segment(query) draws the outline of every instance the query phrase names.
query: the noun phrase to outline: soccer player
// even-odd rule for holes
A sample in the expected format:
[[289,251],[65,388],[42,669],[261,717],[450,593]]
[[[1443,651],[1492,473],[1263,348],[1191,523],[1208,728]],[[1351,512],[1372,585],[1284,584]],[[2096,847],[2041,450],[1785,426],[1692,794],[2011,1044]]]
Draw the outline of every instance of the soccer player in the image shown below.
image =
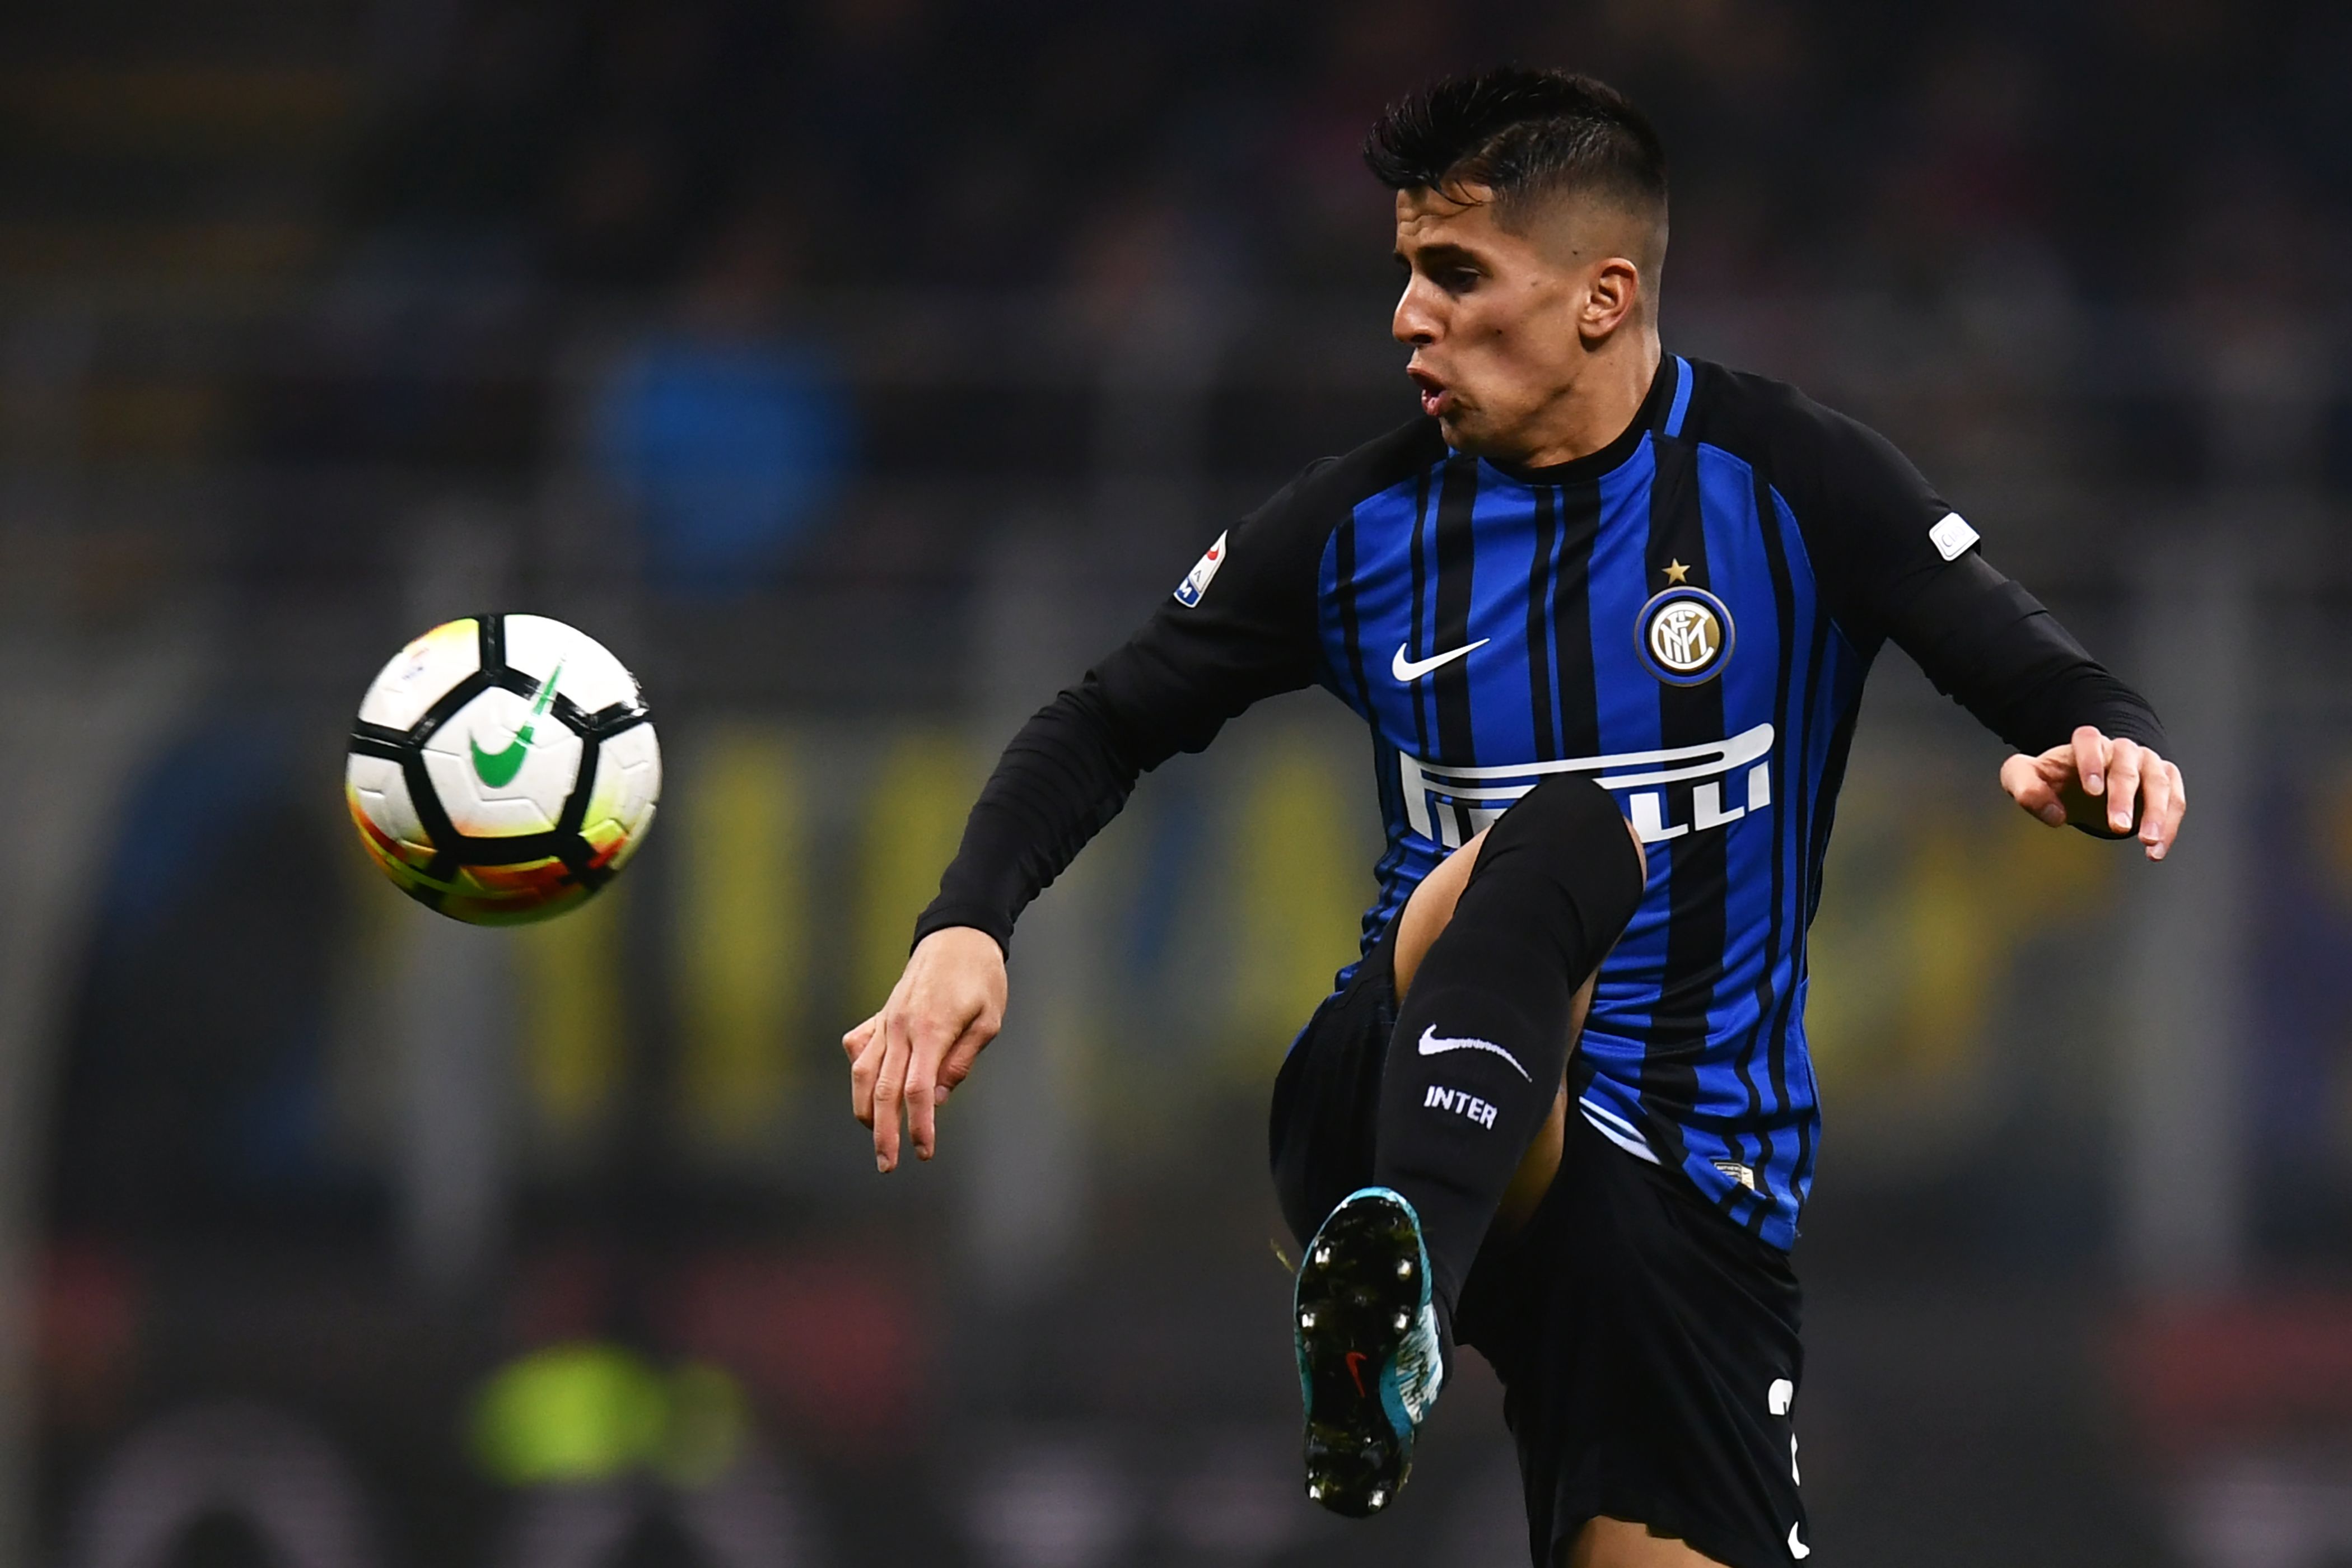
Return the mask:
[[1757,1568],[1809,1554],[1791,1419],[1801,1379],[1798,1284],[1788,1261],[1813,1167],[1819,1118],[1803,1026],[1807,928],[1866,669],[1889,640],[2012,748],[2000,783],[2029,814],[2167,853],[2185,803],[2155,714],[1979,552],[1979,535],[1884,438],[1780,384],[1662,352],[1656,316],[1668,227],[1664,158],[1655,132],[1621,93],[1568,73],[1500,69],[1426,88],[1390,109],[1370,133],[1366,160],[1393,197],[1403,292],[1392,320],[1422,415],[1344,457],[1318,462],[1217,541],[1144,627],[1026,723],[986,785],[888,1003],[847,1036],[856,1115],[872,1127],[878,1168],[934,1153],[938,1110],[1000,1026],[1013,921],[1156,767],[1261,698],[1319,683],[1370,723],[1387,837],[1362,952],[1294,1042],[1274,1089],[1271,1163],[1286,1218],[1306,1243],[1294,1310],[1310,1496],[1345,1514],[1374,1513],[1394,1497],[1457,1340],[1484,1352],[1504,1382],[1538,1564],[1595,1568],[1706,1562]]

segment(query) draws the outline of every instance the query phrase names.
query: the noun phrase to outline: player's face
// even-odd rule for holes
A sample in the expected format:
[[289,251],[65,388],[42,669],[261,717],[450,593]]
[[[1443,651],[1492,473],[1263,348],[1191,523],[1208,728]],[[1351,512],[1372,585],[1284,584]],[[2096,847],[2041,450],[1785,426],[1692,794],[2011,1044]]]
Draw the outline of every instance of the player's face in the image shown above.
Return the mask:
[[[1579,229],[1596,229],[1573,212],[1538,220],[1519,234],[1500,225],[1486,192],[1472,186],[1461,201],[1432,190],[1401,191],[1396,197],[1396,255],[1408,274],[1392,321],[1392,335],[1413,351],[1407,370],[1420,390],[1423,411],[1438,419],[1447,442],[1456,449],[1509,460],[1541,450],[1595,346],[1596,325],[1604,338],[1632,309],[1633,268],[1621,251],[1591,242]],[[1616,237],[1594,231],[1591,241]]]

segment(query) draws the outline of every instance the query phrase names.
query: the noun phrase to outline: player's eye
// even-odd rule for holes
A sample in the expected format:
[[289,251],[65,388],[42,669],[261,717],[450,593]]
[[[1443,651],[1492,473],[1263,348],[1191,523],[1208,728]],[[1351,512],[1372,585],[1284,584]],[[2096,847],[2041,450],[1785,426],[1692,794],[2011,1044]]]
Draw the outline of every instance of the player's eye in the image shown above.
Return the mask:
[[1441,269],[1436,279],[1441,288],[1450,294],[1459,295],[1471,291],[1478,282],[1479,275],[1475,268],[1456,267]]

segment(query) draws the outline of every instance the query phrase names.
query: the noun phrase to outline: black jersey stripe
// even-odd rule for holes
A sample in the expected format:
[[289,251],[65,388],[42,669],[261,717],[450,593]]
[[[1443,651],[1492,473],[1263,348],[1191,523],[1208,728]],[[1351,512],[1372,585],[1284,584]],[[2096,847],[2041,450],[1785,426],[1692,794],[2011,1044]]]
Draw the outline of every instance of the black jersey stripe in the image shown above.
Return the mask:
[[1591,627],[1589,566],[1601,520],[1601,494],[1597,480],[1565,486],[1559,492],[1559,563],[1555,576],[1553,624],[1554,689],[1559,721],[1558,752],[1565,757],[1590,757],[1601,752],[1599,702]]
[[[1776,621],[1777,670],[1772,720],[1776,744],[1769,759],[1775,803],[1790,800],[1791,752],[1788,719],[1796,634],[1794,589],[1780,534],[1775,499],[1763,474],[1754,474],[1753,495],[1757,520],[1772,590]],[[1783,920],[1789,861],[1794,839],[1783,818],[1775,821],[1769,879],[1769,912],[1763,958],[1755,990],[1758,1031],[1771,1031],[1763,1036],[1775,1115],[1788,1104],[1785,1027],[1773,979],[1784,939]],[[1756,1134],[1759,1149],[1754,1166],[1759,1189],[1769,1200],[1774,1149],[1771,1130],[1759,1124]],[[1740,1055],[1742,1077],[1750,1090],[1750,1116],[1760,1123],[1761,1101],[1748,1065],[1756,1059],[1758,1038],[1753,1034]]]
[[[1826,614],[1816,614],[1809,655],[1800,733],[1791,738],[1792,748],[1802,748],[1799,754],[1810,758],[1813,738],[1812,729],[1819,712],[1820,689],[1830,654],[1831,619]],[[1807,929],[1816,912],[1820,895],[1820,848],[1825,848],[1825,826],[1804,847],[1801,894]],[[1810,766],[1797,771],[1797,819],[1801,824],[1814,822]],[[1831,798],[1828,783],[1824,781],[1824,798]]]
[[[1417,657],[1437,657],[1463,647],[1472,640],[1470,626],[1475,569],[1475,512],[1480,486],[1477,459],[1457,456],[1445,463],[1435,531],[1436,581],[1434,626],[1430,648]],[[1473,712],[1470,659],[1456,657],[1428,678],[1433,686],[1440,753],[1459,764],[1475,764],[1478,759]]]
[[[1410,854],[1410,847],[1402,835],[1391,833],[1373,871],[1381,895],[1367,910],[1361,921],[1360,957],[1367,957],[1410,892],[1410,889],[1400,889],[1394,879]],[[1384,822],[1396,823],[1404,816],[1396,752],[1375,734],[1373,740],[1374,773]]]
[[[1832,620],[1828,613],[1816,609],[1809,650],[1801,733],[1790,737],[1786,748],[1792,758],[1801,760],[1810,756],[1820,691],[1830,654]],[[1809,964],[1809,933],[1820,894],[1819,856],[1811,843],[1801,846],[1800,902],[1804,913],[1797,936],[1798,954],[1795,972],[1801,981]],[[1788,1068],[1788,1052],[1794,990],[1793,985],[1769,1038],[1771,1076],[1785,1096]],[[1801,1192],[1811,1165],[1813,1130],[1810,1117],[1800,1123],[1790,1180]],[[1788,770],[1795,782],[1795,820],[1800,824],[1811,823],[1813,805],[1811,768],[1794,764]],[[1835,784],[1824,782],[1823,800],[1833,800]]]
[[1537,487],[1534,491],[1534,550],[1530,569],[1526,637],[1532,730],[1538,757],[1557,755],[1553,704],[1551,628],[1551,601],[1558,589],[1557,561],[1558,531],[1554,490],[1549,487]]
[[1347,676],[1352,680],[1360,713],[1371,713],[1371,696],[1366,674],[1361,640],[1356,571],[1356,523],[1352,514],[1335,531],[1333,544],[1338,605]]
[[[1647,1024],[1643,1070],[1643,1100],[1673,1112],[1648,1116],[1651,1129],[1665,1128],[1677,1168],[1688,1158],[1678,1124],[1698,1100],[1698,1062],[1708,1039],[1708,1014],[1722,972],[1727,918],[1726,840],[1722,831],[1685,832],[1659,845],[1669,857],[1669,909],[1665,949],[1665,983]],[[1656,468],[1652,482],[1646,563],[1648,585],[1654,591],[1668,584],[1670,563],[1681,581],[1704,588],[1709,582],[1695,449],[1681,441],[1654,441]],[[1725,735],[1723,694],[1719,679],[1694,685],[1659,684],[1661,744],[1670,748],[1719,742]],[[1692,821],[1692,786],[1685,784],[1667,787],[1664,821],[1686,825]]]
[[[1430,482],[1433,470],[1425,468],[1416,479],[1414,516],[1410,543],[1411,594],[1408,659],[1426,656],[1425,617]],[[1431,756],[1429,706],[1426,683],[1415,682],[1410,687],[1416,737],[1416,756]]]

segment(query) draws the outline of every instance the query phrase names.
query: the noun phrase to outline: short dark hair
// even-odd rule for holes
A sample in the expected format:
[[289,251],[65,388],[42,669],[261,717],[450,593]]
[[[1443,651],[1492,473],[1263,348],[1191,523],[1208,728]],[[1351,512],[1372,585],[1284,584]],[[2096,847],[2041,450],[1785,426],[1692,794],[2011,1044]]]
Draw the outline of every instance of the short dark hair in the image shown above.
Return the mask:
[[1391,190],[1443,189],[1474,183],[1490,188],[1499,208],[1508,209],[1532,197],[1570,190],[1591,194],[1664,220],[1667,198],[1666,163],[1662,141],[1647,119],[1623,93],[1592,78],[1556,69],[1498,67],[1467,76],[1449,77],[1423,87],[1386,109],[1367,137],[1363,155],[1374,176]]

